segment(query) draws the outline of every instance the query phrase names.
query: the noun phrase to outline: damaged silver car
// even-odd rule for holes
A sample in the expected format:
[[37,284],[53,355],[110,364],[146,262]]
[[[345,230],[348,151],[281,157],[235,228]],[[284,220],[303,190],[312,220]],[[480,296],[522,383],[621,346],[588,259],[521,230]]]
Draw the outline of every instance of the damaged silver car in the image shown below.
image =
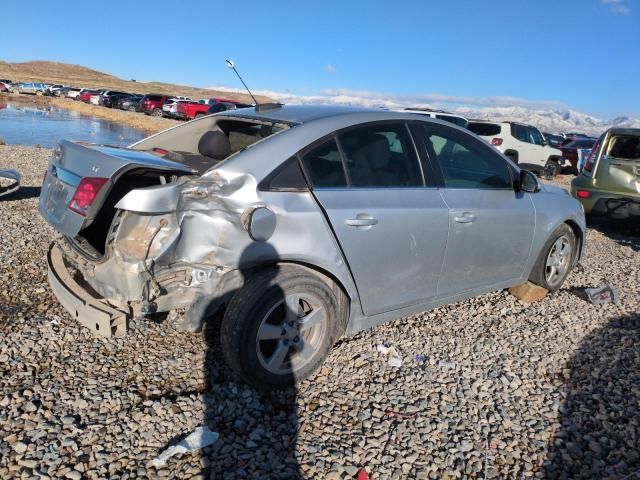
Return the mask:
[[541,185],[533,174],[523,170],[473,134],[455,125],[403,112],[335,107],[263,105],[204,117],[152,136],[125,149],[61,141],[49,165],[40,197],[40,213],[60,234],[48,254],[49,280],[55,294],[71,315],[98,335],[124,335],[131,317],[171,311],[168,318],[184,331],[199,331],[216,312],[222,317],[221,348],[228,363],[245,381],[259,388],[283,387],[309,375],[322,363],[339,337],[440,305],[530,281],[556,291],[581,256],[586,222],[580,205],[562,189]]

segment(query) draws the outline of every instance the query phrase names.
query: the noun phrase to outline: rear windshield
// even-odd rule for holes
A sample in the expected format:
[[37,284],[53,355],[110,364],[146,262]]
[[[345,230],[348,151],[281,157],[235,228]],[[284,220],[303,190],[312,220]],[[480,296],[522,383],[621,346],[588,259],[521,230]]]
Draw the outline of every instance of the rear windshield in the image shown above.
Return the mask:
[[636,160],[640,159],[640,137],[636,136],[615,136],[610,140],[609,156],[614,158]]
[[481,136],[492,136],[497,135],[501,133],[501,127],[499,124],[485,123],[481,123],[469,122],[467,128],[474,133]]
[[247,122],[228,120],[218,121],[218,126],[226,133],[229,139],[231,154],[235,153],[246,148],[260,140],[268,137],[283,130],[285,128],[271,124],[247,124]]
[[571,142],[566,145],[566,148],[592,148],[595,143],[595,139],[592,140],[580,139],[579,140],[575,140]]

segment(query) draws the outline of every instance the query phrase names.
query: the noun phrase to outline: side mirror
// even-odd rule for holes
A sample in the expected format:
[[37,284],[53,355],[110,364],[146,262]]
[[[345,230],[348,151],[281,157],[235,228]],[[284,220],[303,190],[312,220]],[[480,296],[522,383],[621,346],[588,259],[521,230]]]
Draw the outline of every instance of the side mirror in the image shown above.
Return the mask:
[[529,170],[521,170],[519,180],[519,190],[525,192],[531,193],[535,193],[541,190],[541,186],[537,176]]

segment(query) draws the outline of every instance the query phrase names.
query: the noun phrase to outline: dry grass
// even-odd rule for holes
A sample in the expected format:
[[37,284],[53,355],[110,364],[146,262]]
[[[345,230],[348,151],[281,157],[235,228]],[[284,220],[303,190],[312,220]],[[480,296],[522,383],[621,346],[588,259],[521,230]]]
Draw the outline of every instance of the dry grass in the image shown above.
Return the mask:
[[[246,94],[231,93],[160,82],[137,82],[123,79],[101,72],[77,65],[46,61],[34,61],[19,63],[11,63],[0,61],[0,78],[6,78],[16,81],[34,81],[55,84],[62,84],[80,87],[87,87],[104,88],[142,94],[153,93],[188,96],[195,99],[215,97],[221,97],[252,104],[251,98]],[[269,98],[257,96],[258,101],[269,101]]]

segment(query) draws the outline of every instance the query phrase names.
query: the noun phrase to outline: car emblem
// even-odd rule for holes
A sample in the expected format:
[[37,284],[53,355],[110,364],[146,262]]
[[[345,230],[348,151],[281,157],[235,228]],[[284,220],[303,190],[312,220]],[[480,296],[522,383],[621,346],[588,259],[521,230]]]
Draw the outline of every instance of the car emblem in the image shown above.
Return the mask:
[[93,173],[97,174],[99,170],[99,167],[95,166],[91,166],[93,167],[91,169]]

